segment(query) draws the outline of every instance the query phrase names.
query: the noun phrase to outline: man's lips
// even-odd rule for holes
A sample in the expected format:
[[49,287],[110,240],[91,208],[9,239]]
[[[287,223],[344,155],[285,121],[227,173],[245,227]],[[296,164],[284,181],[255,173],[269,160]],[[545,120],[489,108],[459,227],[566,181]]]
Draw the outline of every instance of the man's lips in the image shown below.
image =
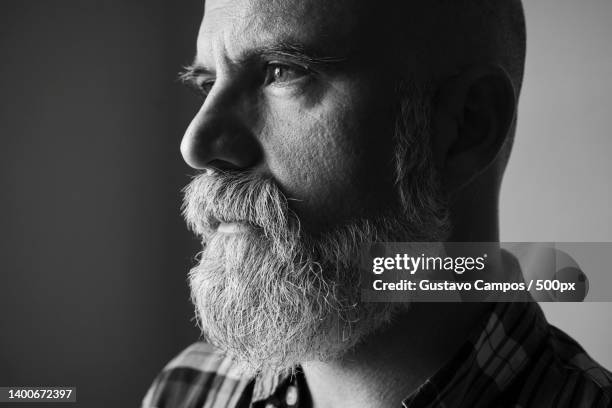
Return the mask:
[[208,228],[210,232],[216,232],[224,234],[234,234],[246,232],[248,228],[252,228],[254,226],[252,224],[246,221],[226,219],[212,215],[208,215],[207,220]]
[[225,234],[237,234],[246,232],[248,228],[248,224],[241,222],[220,222],[217,227],[217,232]]

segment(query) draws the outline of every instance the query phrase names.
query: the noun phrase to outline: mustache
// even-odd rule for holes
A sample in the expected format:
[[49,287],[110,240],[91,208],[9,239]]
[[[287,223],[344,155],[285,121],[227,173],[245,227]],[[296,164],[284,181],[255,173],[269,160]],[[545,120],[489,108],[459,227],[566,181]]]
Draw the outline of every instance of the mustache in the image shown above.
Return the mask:
[[287,232],[291,228],[299,230],[299,220],[289,207],[288,200],[273,179],[257,174],[246,172],[230,172],[227,171],[196,175],[183,190],[182,214],[190,229],[197,234],[205,238],[214,232],[221,223],[242,222],[262,231],[265,235],[278,238]]

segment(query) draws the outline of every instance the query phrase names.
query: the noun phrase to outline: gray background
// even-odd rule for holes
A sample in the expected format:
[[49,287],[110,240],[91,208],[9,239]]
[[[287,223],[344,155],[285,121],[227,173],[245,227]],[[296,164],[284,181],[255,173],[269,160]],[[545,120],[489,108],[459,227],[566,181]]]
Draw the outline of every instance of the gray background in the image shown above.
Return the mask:
[[[526,13],[528,34],[526,72],[520,106],[516,141],[503,185],[500,203],[501,241],[612,242],[612,139],[610,132],[612,121],[612,3],[608,0],[526,0],[524,4]],[[576,338],[591,355],[608,368],[612,368],[612,303],[546,304],[541,304],[550,321]]]
[[[195,98],[175,83],[176,71],[191,59],[202,7],[199,1],[16,1],[0,1],[0,138],[0,260],[0,385],[77,385],[79,405],[89,407],[136,406],[154,375],[176,352],[197,338],[186,283],[186,272],[198,247],[179,219],[180,189],[188,180],[189,170],[182,162],[177,148],[182,132],[197,107]],[[502,241],[612,241],[610,183],[612,142],[606,131],[610,121],[612,1],[533,0],[526,4],[529,40],[528,61],[516,146],[503,188],[501,208]],[[611,304],[545,305],[550,320],[579,339],[589,352],[612,368],[610,346],[612,314]]]

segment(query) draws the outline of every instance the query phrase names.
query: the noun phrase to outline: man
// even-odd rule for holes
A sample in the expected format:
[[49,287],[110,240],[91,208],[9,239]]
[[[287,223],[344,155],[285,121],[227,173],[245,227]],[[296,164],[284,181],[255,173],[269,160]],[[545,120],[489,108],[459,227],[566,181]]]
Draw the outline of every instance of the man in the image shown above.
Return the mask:
[[[370,242],[498,242],[497,202],[500,184],[512,143],[525,56],[525,30],[521,3],[516,0],[415,0],[403,2],[355,0],[208,0],[199,34],[195,61],[181,77],[203,94],[203,104],[185,133],[180,149],[187,164],[201,171],[185,190],[184,215],[190,227],[202,237],[204,248],[198,265],[190,272],[190,283],[198,321],[206,341],[189,347],[162,371],[145,397],[144,407],[361,407],[610,406],[612,393],[610,374],[593,362],[575,342],[547,323],[536,303],[371,303],[362,301],[356,262],[362,244]],[[487,259],[493,270],[506,274],[515,267],[512,257],[497,248]]]

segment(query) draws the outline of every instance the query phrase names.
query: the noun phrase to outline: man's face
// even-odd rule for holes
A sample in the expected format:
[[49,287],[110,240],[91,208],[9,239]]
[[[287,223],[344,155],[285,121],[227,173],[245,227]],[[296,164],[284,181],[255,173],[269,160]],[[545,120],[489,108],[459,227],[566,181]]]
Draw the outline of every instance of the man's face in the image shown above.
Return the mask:
[[357,7],[358,2],[331,2],[324,0],[294,1],[246,0],[215,0],[206,2],[205,16],[198,37],[193,80],[210,93],[189,127],[182,142],[182,151],[188,163],[197,168],[234,168],[251,171],[272,178],[292,202],[292,210],[298,214],[305,229],[313,233],[331,225],[378,213],[382,206],[397,199],[394,188],[392,82],[389,69],[378,55],[384,52],[383,43],[375,41],[376,29],[368,26],[365,12]]
[[[367,14],[354,0],[344,4],[322,0],[271,1],[267,0],[208,0],[199,36],[196,61],[184,77],[209,93],[186,132],[181,147],[186,162],[196,168],[210,170],[196,177],[185,190],[184,212],[187,222],[202,238],[204,247],[199,264],[190,272],[190,283],[197,316],[205,338],[252,369],[283,368],[305,360],[337,358],[392,316],[393,307],[387,304],[361,304],[357,264],[362,244],[373,241],[436,241],[444,227],[426,147],[429,91],[414,84],[400,87],[376,49],[376,28],[368,24]],[[410,97],[398,101],[397,87]]]

